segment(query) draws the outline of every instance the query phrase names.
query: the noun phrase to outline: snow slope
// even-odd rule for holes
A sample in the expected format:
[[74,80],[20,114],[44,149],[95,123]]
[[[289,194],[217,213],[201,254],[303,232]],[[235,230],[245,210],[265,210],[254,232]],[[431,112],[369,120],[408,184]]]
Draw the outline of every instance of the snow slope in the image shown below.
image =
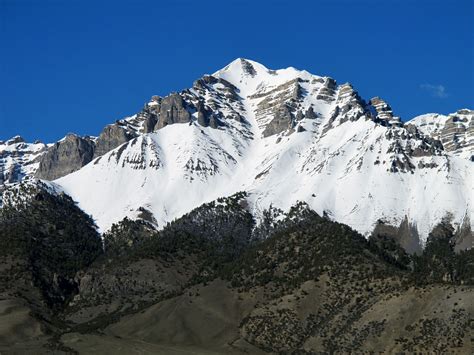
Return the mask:
[[[474,164],[462,155],[446,151],[425,131],[418,129],[416,120],[409,126],[402,124],[387,104],[378,98],[366,103],[349,84],[337,85],[333,79],[290,68],[275,71],[249,60],[237,59],[221,70],[196,82],[193,87],[180,93],[191,115],[190,123],[169,124],[153,132],[141,135],[93,161],[78,171],[54,181],[78,202],[80,207],[95,218],[101,230],[107,230],[112,224],[127,216],[137,218],[144,209],[152,212],[159,227],[206,202],[241,191],[249,191],[250,207],[257,217],[271,205],[286,210],[297,201],[306,201],[312,208],[354,228],[367,236],[380,219],[397,226],[406,218],[418,228],[421,239],[426,240],[429,231],[448,214],[452,215],[453,224],[459,225],[467,218],[474,222]],[[204,108],[219,124],[214,127],[199,124],[198,118]]]

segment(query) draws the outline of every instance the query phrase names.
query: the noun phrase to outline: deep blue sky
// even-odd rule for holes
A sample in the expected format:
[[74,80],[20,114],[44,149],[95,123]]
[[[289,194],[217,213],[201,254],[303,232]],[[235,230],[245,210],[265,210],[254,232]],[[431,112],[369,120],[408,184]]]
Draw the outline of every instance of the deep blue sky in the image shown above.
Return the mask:
[[339,83],[350,81],[365,99],[381,95],[404,120],[425,112],[449,113],[464,107],[474,108],[474,13],[472,0],[416,0],[232,1],[102,1],[0,0],[0,140],[19,134],[29,140],[40,139],[47,142],[57,140],[69,132],[97,135],[105,124],[137,112],[153,94],[163,95],[189,87],[195,79],[206,73],[212,73],[237,57],[253,59],[273,69],[292,66],[320,75],[333,76]]

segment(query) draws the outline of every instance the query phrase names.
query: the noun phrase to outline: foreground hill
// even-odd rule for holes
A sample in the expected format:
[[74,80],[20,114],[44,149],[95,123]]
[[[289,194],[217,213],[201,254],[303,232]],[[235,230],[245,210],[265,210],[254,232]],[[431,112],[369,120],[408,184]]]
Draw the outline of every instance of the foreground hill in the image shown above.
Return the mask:
[[156,232],[150,222],[123,220],[103,235],[104,249],[90,219],[65,195],[54,190],[51,185],[31,186],[10,193],[0,214],[0,285],[0,351],[23,353],[104,353],[127,354],[131,352],[172,354],[253,353],[402,352],[469,353],[472,349],[473,284],[474,256],[473,250],[454,253],[455,231],[446,221],[433,229],[421,256],[409,256],[395,243],[395,239],[382,233],[367,240],[349,227],[321,217],[302,203],[293,206],[287,214],[268,211],[264,222],[257,226],[246,201],[248,194],[242,193],[201,206]]

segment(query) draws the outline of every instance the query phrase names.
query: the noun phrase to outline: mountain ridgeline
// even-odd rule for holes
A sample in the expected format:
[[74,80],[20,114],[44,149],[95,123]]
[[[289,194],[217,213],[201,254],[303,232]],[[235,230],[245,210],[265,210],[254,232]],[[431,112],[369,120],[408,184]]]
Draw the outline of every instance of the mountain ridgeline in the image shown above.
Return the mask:
[[19,137],[0,143],[0,188],[33,177],[54,182],[64,192],[72,197],[86,213],[93,217],[102,232],[124,218],[136,219],[146,213],[158,229],[202,204],[243,191],[249,193],[249,212],[260,221],[263,213],[271,207],[287,211],[298,201],[304,201],[316,212],[348,225],[367,237],[377,228],[403,230],[402,244],[411,251],[420,250],[432,229],[448,216],[454,228],[471,231],[464,239],[464,247],[471,247],[473,242],[474,197],[474,110],[462,109],[449,115],[427,114],[403,122],[387,102],[378,97],[365,101],[349,83],[339,84],[332,78],[319,76],[292,68],[273,70],[253,61],[239,58],[219,71],[196,80],[190,88],[164,97],[155,96],[136,114],[106,126],[98,137],[82,137],[72,134],[52,144],[26,143]]

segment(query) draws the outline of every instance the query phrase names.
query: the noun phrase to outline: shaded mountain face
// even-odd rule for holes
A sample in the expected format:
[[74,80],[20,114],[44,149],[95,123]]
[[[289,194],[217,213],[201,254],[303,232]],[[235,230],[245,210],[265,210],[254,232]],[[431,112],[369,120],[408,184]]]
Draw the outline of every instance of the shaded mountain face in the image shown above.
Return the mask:
[[397,227],[406,222],[408,233],[404,240],[409,246],[423,245],[430,231],[449,214],[456,229],[474,220],[472,144],[473,110],[460,110],[432,129],[426,123],[428,118],[402,122],[387,102],[378,97],[365,101],[350,84],[339,84],[332,78],[322,77],[292,68],[271,70],[258,63],[244,59],[237,59],[221,70],[195,81],[191,88],[163,97],[154,96],[139,113],[106,127],[98,138],[68,137],[50,147],[39,158],[39,165],[27,174],[55,181],[61,189],[72,197],[86,213],[91,214],[103,232],[125,217],[136,219],[146,211],[158,228],[207,202],[242,191],[249,193],[248,210],[260,222],[270,206],[286,211],[298,201],[304,201],[316,212],[348,225],[367,236],[380,224]]
[[[77,284],[74,279],[77,272],[91,264],[102,252],[102,241],[91,218],[78,208],[69,196],[56,192],[52,186],[41,183],[23,183],[5,191],[3,207],[0,211],[0,232],[1,288],[14,292],[9,297],[16,294],[36,304],[44,303],[51,309],[61,308],[76,293]],[[37,292],[30,292],[32,288]]]

